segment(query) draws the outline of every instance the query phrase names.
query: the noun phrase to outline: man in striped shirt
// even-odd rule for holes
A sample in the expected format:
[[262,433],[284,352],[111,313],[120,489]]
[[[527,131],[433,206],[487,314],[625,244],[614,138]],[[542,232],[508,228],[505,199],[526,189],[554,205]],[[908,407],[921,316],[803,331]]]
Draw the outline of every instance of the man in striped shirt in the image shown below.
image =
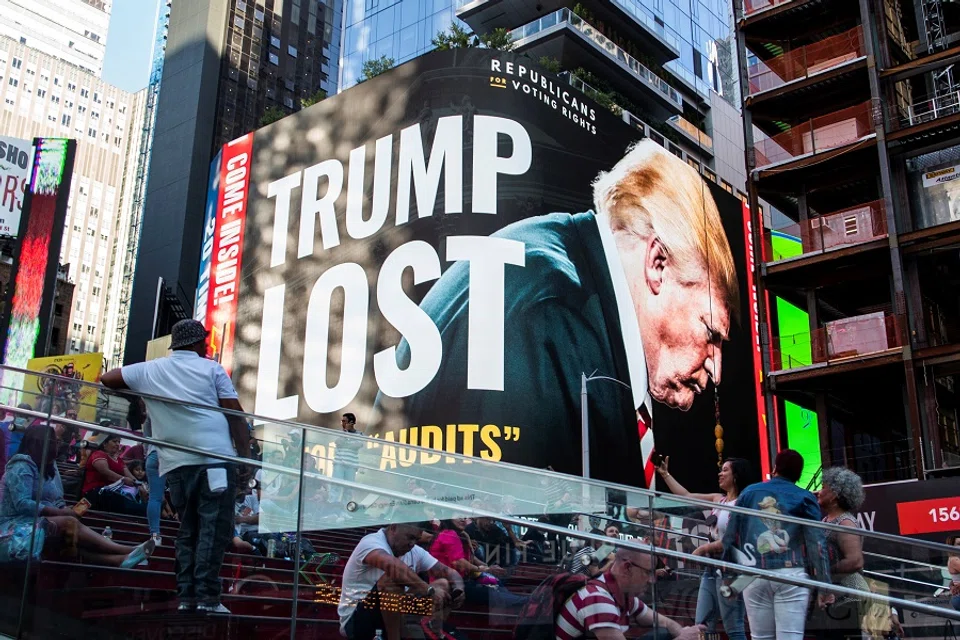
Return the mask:
[[655,581],[655,566],[653,557],[649,554],[621,547],[616,553],[614,561],[609,570],[601,574],[569,598],[557,617],[555,627],[556,640],[574,640],[590,633],[600,640],[625,640],[625,632],[633,625],[652,628],[659,627],[645,637],[652,638],[676,638],[680,640],[697,640],[704,629],[703,625],[684,627],[679,623],[663,615],[656,614],[633,594],[642,592],[650,582]]
[[[359,452],[364,443],[354,438],[338,438],[334,455],[333,477],[351,482],[355,480],[359,465]],[[356,429],[356,416],[352,413],[344,413],[341,419],[341,427],[344,432],[356,435],[364,435]],[[340,502],[352,496],[352,490],[347,490],[344,499],[344,487],[333,483],[331,493],[333,502]]]

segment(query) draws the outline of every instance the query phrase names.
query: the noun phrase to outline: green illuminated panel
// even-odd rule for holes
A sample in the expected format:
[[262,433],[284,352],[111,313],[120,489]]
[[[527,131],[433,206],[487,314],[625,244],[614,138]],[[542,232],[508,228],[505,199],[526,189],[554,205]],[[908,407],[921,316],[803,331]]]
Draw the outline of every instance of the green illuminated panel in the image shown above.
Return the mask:
[[[779,297],[775,297],[778,323],[780,348],[781,366],[785,369],[812,364],[809,316],[804,310]],[[784,401],[788,446],[801,454],[805,461],[803,474],[797,485],[807,487],[822,464],[818,418],[816,413],[791,402]],[[781,260],[803,254],[802,244],[798,238],[774,232],[770,235],[774,260]],[[818,479],[812,490],[818,490],[822,482]]]

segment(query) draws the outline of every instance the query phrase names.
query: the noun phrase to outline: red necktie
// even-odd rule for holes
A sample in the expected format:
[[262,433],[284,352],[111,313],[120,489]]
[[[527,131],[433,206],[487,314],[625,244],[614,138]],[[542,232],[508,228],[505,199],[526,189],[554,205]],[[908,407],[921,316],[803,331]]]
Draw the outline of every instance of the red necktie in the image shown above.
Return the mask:
[[643,464],[644,475],[647,489],[654,489],[655,468],[653,463],[652,456],[654,449],[654,437],[651,417],[645,406],[641,406],[637,412],[638,424],[638,434],[640,441]]

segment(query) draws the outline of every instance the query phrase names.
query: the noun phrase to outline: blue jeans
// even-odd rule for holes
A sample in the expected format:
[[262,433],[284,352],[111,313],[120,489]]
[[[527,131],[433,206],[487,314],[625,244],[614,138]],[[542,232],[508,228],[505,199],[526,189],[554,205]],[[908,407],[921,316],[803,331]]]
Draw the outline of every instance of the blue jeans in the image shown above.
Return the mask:
[[722,620],[724,629],[730,640],[746,640],[744,629],[744,605],[740,595],[734,600],[730,600],[720,595],[719,589],[722,585],[722,580],[716,576],[715,571],[709,569],[703,573],[700,584],[695,615],[695,624],[705,624],[707,632],[715,632],[718,619]]
[[950,602],[954,609],[960,611],[960,595],[959,595],[951,597]]
[[160,534],[160,519],[164,494],[166,487],[165,479],[159,475],[159,467],[158,452],[155,450],[149,453],[145,462],[145,468],[147,476],[149,492],[149,498],[147,508],[147,517],[150,534]]

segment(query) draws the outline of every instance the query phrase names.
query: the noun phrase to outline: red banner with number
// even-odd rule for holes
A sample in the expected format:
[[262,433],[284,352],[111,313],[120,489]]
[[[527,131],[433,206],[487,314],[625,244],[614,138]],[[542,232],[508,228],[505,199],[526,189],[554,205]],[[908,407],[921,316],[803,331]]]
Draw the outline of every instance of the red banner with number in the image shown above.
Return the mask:
[[238,290],[240,285],[241,263],[248,198],[250,160],[253,142],[253,134],[248,134],[225,145],[220,170],[219,198],[212,256],[206,322],[207,329],[210,333],[210,348],[227,372],[231,372],[235,340]]
[[960,529],[960,496],[901,503],[897,505],[900,535],[908,535],[942,532],[951,532]]

